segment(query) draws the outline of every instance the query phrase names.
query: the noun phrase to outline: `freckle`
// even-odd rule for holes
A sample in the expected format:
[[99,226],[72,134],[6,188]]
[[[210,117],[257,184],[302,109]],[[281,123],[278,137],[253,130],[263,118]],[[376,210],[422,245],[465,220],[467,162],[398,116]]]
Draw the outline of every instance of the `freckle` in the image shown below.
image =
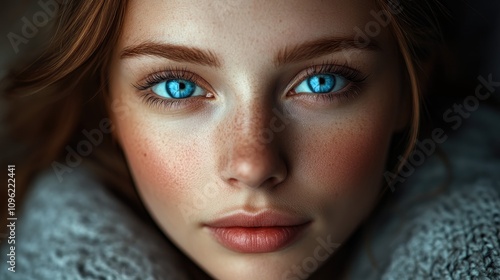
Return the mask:
[[143,157],[147,157],[147,153],[142,154],[145,156]]

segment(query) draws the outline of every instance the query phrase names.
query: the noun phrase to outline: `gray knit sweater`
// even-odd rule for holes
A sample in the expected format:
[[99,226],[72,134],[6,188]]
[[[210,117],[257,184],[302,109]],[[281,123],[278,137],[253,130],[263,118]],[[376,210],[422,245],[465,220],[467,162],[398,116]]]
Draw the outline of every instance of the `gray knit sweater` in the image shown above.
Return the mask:
[[[397,203],[382,209],[370,222],[376,227],[369,246],[360,245],[355,255],[350,271],[350,279],[500,279],[500,130],[498,124],[500,116],[488,110],[477,112],[442,145],[452,164],[453,179],[443,192],[418,200],[414,197],[433,191],[443,181],[445,170],[443,163],[437,156],[433,155],[390,194]],[[9,272],[6,267],[8,248],[6,242],[2,242],[0,258],[0,279],[199,279],[198,269],[193,267],[164,237],[161,233],[140,220],[121,202],[114,197],[90,174],[83,170],[77,170],[62,184],[58,182],[52,172],[42,174],[33,185],[16,226],[16,273]],[[367,257],[370,250],[376,265]]]

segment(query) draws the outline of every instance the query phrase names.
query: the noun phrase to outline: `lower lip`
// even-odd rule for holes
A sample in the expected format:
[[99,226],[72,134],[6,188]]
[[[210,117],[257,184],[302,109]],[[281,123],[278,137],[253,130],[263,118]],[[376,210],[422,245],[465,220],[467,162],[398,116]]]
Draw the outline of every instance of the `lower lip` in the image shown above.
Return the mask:
[[264,253],[277,251],[289,245],[296,240],[303,230],[308,224],[302,224],[304,225],[276,227],[225,227],[217,228],[209,227],[216,240],[225,247],[231,250],[242,253]]

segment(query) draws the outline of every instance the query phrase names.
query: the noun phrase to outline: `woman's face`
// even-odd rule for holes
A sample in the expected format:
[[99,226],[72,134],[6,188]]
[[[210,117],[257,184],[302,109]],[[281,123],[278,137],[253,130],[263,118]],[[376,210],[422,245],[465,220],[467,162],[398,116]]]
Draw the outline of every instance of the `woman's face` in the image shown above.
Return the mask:
[[188,255],[216,279],[303,279],[334,253],[371,211],[381,188],[386,158],[392,134],[406,123],[402,110],[402,74],[396,44],[385,25],[375,15],[380,12],[374,1],[359,0],[269,1],[190,1],[131,0],[129,4],[121,38],[115,50],[110,72],[111,76],[112,114],[117,128],[116,135],[124,151],[137,188],[147,208],[163,232]]

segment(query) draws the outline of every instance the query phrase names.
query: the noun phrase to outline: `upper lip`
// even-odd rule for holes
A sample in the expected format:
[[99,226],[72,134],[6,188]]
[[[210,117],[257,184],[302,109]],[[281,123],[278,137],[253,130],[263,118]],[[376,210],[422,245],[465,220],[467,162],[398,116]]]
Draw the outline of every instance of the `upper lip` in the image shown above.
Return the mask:
[[206,226],[218,228],[233,227],[279,227],[296,226],[304,224],[310,221],[305,218],[300,217],[284,212],[272,210],[267,210],[260,212],[256,213],[246,212],[240,212],[228,215],[205,224]]

